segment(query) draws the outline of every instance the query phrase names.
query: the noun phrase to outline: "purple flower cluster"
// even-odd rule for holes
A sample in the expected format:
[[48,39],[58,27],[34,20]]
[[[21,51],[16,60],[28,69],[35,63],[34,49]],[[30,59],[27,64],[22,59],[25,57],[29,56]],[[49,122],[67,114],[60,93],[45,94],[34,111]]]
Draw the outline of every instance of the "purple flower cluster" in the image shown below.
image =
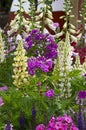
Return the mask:
[[27,38],[24,40],[26,41],[28,45],[28,49],[32,48],[32,46],[35,46],[33,45],[38,44],[38,42],[44,39],[44,35],[39,32],[39,30],[32,30],[29,34]]
[[82,91],[84,90],[81,91],[80,90],[78,94],[79,98],[83,99],[86,98],[86,91]]
[[45,96],[49,98],[53,97],[54,95],[54,91],[55,90],[52,89],[48,90],[46,93],[45,91]]
[[36,128],[36,130],[78,130],[78,129],[74,124],[72,118],[70,116],[64,115],[65,116],[61,116],[54,118],[56,117],[52,117],[49,122],[47,126],[46,126],[42,124],[38,125]]
[[32,57],[28,60],[28,70],[29,74],[33,75],[35,74],[35,70],[39,69],[46,73],[50,71],[53,67],[54,61],[57,57],[57,45],[54,41],[54,37],[53,39],[49,34],[43,34],[39,32],[41,31],[37,30],[32,30],[29,34],[27,38],[25,39],[26,43],[27,44],[25,48],[26,48],[29,53],[30,50],[32,54],[33,51],[33,54],[31,55],[35,57]]
[[33,57],[29,59],[28,62],[28,71],[30,75],[34,75],[36,70],[39,69],[46,73],[49,72],[50,68],[51,70],[52,68],[53,63],[51,59],[47,59],[47,61],[45,57],[36,57],[38,58]]
[[48,36],[46,40],[46,41],[50,43],[46,45],[46,52],[45,57],[47,58],[51,58],[56,59],[57,57],[57,44],[55,44],[53,38],[50,36]]
[[5,126],[4,130],[13,130],[13,126],[14,125],[10,124],[9,120]]
[[6,86],[2,86],[1,88],[0,86],[0,91],[5,91],[9,88]]
[[43,55],[47,58],[55,58],[53,59],[57,58],[57,45],[54,41],[53,37],[52,37],[48,34],[43,34],[39,32],[41,31],[37,30],[32,30],[29,34],[27,38],[24,40],[26,41],[28,45],[27,46],[29,52],[29,48],[30,49],[34,46],[36,46],[36,50],[34,52],[37,54]]

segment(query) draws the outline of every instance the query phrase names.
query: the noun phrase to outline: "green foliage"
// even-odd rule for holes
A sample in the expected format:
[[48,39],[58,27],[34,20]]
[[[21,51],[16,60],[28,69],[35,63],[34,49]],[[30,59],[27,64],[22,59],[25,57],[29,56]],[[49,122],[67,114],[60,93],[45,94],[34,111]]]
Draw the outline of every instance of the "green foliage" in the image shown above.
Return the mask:
[[12,67],[13,59],[13,55],[9,54],[4,62],[5,63],[0,64],[0,86],[6,85],[10,87],[11,87],[13,79],[12,81]]

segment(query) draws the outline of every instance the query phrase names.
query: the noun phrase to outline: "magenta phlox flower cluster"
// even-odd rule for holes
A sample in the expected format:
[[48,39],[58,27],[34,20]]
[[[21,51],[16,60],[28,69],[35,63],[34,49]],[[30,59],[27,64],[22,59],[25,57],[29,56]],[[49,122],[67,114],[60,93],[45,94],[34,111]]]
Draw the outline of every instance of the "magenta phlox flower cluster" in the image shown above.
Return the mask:
[[41,124],[36,127],[36,130],[78,130],[78,129],[74,124],[72,118],[70,116],[64,115],[65,116],[53,117],[51,118],[47,126],[44,126],[44,129],[39,129],[42,128],[41,125]]
[[49,98],[53,97],[54,95],[54,91],[55,90],[52,89],[48,90],[46,93],[45,91],[45,96]]
[[48,71],[49,73],[50,69],[52,69],[53,64],[52,59],[47,59],[44,57],[40,57],[34,58],[36,57],[31,57],[28,61],[28,71],[30,75],[34,75],[36,70],[39,69],[43,72],[47,73]]
[[36,129],[37,130],[45,130],[45,125],[43,124],[41,124],[37,126]]
[[79,98],[83,99],[86,98],[86,91],[82,90],[81,92],[80,90],[78,94]]

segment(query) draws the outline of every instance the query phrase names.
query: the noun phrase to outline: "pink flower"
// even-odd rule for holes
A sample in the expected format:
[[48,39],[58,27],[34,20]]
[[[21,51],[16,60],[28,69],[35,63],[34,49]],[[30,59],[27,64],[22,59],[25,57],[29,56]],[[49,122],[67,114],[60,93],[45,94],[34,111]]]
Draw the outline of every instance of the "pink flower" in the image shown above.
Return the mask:
[[64,120],[68,123],[72,123],[72,120],[70,116],[65,115],[64,118]]
[[49,98],[53,97],[54,95],[54,91],[55,90],[52,89],[48,90],[46,93],[45,91],[45,96]]
[[45,130],[55,130],[55,128],[48,128]]
[[1,88],[0,86],[0,91],[5,91],[9,88],[6,86],[2,86]]
[[39,124],[36,128],[36,130],[45,130],[45,125],[43,124]]
[[74,124],[72,124],[70,128],[70,130],[79,130],[77,127],[76,128]]
[[61,116],[57,117],[57,121],[65,122],[68,123],[72,123],[72,120],[70,116],[65,115],[61,117],[59,117]]
[[2,106],[4,104],[2,98],[0,96],[0,106]]
[[49,122],[48,126],[51,127],[55,126],[55,119],[56,121],[55,117],[52,117]]
[[67,130],[67,128],[68,128],[66,124],[64,124],[61,122],[56,122],[55,127],[56,130]]
[[64,117],[62,116],[60,116],[55,119],[58,121],[64,121]]
[[36,128],[36,130],[79,130],[74,124],[72,119],[69,115],[68,117],[66,114],[64,116],[54,117],[51,118],[47,126],[46,127],[42,124],[38,125]]

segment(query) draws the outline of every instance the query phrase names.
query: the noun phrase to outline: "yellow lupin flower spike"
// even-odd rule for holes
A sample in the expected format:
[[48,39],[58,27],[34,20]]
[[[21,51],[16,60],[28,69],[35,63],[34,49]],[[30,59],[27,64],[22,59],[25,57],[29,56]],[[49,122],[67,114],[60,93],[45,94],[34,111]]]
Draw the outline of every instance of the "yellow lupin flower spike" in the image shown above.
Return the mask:
[[14,51],[14,56],[13,71],[13,76],[12,76],[14,80],[13,84],[17,87],[20,88],[24,85],[27,84],[28,84],[28,77],[29,77],[27,69],[27,56],[25,56],[26,51],[25,50],[23,46],[23,43],[21,38],[19,41],[18,39],[18,45],[15,52]]

